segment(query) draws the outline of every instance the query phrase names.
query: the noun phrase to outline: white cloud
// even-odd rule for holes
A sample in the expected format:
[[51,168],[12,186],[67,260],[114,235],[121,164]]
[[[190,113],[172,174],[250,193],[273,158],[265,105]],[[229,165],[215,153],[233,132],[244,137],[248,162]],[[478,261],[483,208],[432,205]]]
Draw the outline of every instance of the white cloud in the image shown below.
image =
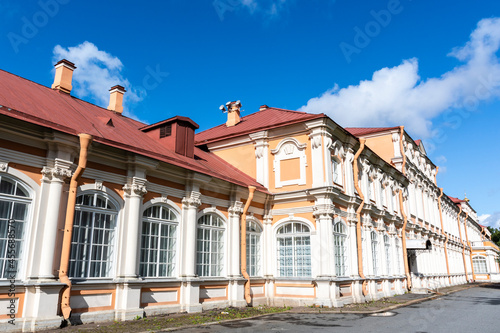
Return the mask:
[[405,125],[409,131],[424,138],[432,136],[432,119],[452,108],[465,108],[465,110],[474,110],[479,102],[500,96],[500,63],[496,54],[500,46],[500,18],[482,19],[470,36],[470,40],[462,47],[453,49],[450,55],[464,63],[438,77],[422,80],[418,73],[418,60],[414,58],[405,60],[399,65],[391,68],[386,67],[375,72],[370,80],[365,80],[356,85],[340,88],[336,85],[320,96],[309,100],[306,105],[300,108],[301,111],[326,114],[343,126],[384,126]]
[[81,98],[91,97],[95,100],[97,104],[103,107],[107,107],[109,102],[109,89],[113,86],[119,84],[125,87],[127,91],[124,97],[124,114],[128,116],[136,119],[127,108],[127,102],[137,102],[143,99],[143,95],[140,90],[133,87],[128,80],[122,76],[123,65],[120,59],[104,51],[100,50],[92,43],[86,41],[76,46],[65,48],[59,45],[55,46],[53,50],[54,62],[64,58],[74,63],[77,68],[73,75],[73,91],[75,95]]
[[497,228],[500,228],[500,211],[489,214],[483,214],[479,216],[478,215],[479,222],[480,224]]

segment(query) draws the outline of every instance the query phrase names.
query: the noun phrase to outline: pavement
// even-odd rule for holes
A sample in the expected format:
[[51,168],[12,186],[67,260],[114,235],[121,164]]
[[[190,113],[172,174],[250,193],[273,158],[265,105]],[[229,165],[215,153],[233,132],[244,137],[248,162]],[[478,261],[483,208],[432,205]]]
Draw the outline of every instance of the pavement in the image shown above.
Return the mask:
[[[240,327],[237,325],[246,325],[245,321],[261,321],[272,320],[281,316],[270,313],[261,314],[244,318],[226,320],[219,318],[212,322],[197,323],[197,319],[204,314],[195,313],[191,314],[173,314],[168,316],[169,325],[164,325],[159,321],[162,317],[154,317],[141,320],[142,326],[133,328],[136,321],[128,322],[102,323],[98,324],[91,323],[87,324],[73,325],[60,329],[45,331],[46,333],[53,332],[67,333],[80,332],[101,332],[105,333],[126,332],[160,332],[183,330],[194,331],[210,329],[209,331],[223,327],[227,329]],[[302,318],[304,315],[308,315],[311,319],[318,315],[318,320],[321,320],[321,316],[331,314],[340,314],[348,317],[357,318],[360,316],[383,316],[391,313],[392,310],[413,305],[438,298],[458,292],[477,287],[483,287],[492,285],[496,288],[500,289],[500,284],[484,283],[469,283],[469,284],[440,288],[437,290],[429,290],[428,293],[407,293],[365,303],[348,304],[341,308],[312,307],[295,307],[280,313],[289,316],[297,315]]]

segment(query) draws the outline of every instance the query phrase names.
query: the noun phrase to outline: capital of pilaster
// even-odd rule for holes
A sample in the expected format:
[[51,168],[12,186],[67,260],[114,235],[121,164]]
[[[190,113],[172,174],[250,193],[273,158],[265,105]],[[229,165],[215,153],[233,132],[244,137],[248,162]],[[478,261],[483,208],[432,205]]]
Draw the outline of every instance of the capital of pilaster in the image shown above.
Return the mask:
[[134,177],[132,177],[131,183],[123,185],[123,189],[127,195],[131,196],[135,195],[136,196],[142,196],[146,194],[147,192],[146,183],[147,185],[147,180],[142,178]]
[[265,216],[264,214],[263,220],[263,224],[266,225],[271,225],[273,220],[273,216],[270,214],[266,214]]
[[73,175],[72,174],[71,170],[68,168],[63,168],[56,166],[52,167],[44,166],[41,172],[42,174],[42,180],[47,181],[55,181],[64,182],[65,178],[69,178]]
[[240,201],[233,201],[235,202],[231,202],[231,204],[228,211],[229,211],[229,216],[232,217],[239,217],[243,212],[243,203]]
[[322,205],[317,205],[313,207],[313,216],[317,219],[332,219],[335,213],[335,209],[334,205],[328,204],[320,204]]
[[196,208],[200,206],[201,204],[201,199],[200,201],[201,194],[200,192],[192,191],[191,191],[188,196],[184,197],[182,200],[182,204],[188,208]]

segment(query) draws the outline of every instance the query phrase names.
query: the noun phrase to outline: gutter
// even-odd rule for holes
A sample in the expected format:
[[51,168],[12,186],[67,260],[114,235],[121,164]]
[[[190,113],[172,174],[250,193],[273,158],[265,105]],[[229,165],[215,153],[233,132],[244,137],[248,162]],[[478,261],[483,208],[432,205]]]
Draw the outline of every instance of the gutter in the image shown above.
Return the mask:
[[243,276],[246,280],[244,288],[244,294],[247,305],[251,305],[252,299],[250,293],[250,277],[247,272],[246,265],[247,267],[246,255],[247,257],[246,248],[246,215],[251,202],[253,199],[254,192],[256,188],[253,186],[248,186],[249,191],[249,195],[247,199],[242,213],[240,229],[241,235],[240,243],[241,263],[241,271]]
[[353,172],[354,186],[358,193],[362,201],[356,212],[357,220],[358,222],[356,227],[358,262],[358,272],[361,279],[363,279],[362,288],[363,295],[365,296],[368,294],[366,277],[363,273],[362,245],[361,232],[361,212],[363,208],[365,202],[365,198],[359,186],[359,182],[358,178],[359,174],[358,163],[358,159],[365,146],[366,140],[361,138],[360,140],[360,146],[354,157],[353,162]]
[[88,148],[92,140],[92,136],[88,134],[79,134],[80,142],[80,152],[78,166],[71,179],[68,198],[62,248],[59,273],[59,281],[67,285],[62,290],[61,294],[60,307],[61,312],[65,320],[69,319],[72,310],[70,306],[70,302],[71,282],[67,274],[69,265],[74,218],[77,193],[78,182],[86,167],[87,162]]
[[447,245],[449,238],[448,234],[444,232],[444,227],[443,223],[442,210],[441,198],[443,195],[443,188],[440,188],[440,194],[438,198],[438,203],[439,211],[441,226],[441,233],[446,236],[446,239],[444,244],[445,254],[447,272],[450,285],[451,285],[451,279],[449,267],[449,263]]

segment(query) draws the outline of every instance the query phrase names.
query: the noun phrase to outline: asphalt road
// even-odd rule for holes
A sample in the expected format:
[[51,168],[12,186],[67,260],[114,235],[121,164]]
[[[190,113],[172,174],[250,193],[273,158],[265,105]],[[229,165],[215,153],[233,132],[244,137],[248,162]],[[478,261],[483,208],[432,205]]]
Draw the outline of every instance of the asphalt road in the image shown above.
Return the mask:
[[180,332],[223,332],[240,333],[273,332],[277,331],[286,332],[412,332],[420,333],[427,332],[483,332],[500,332],[500,285],[493,285],[468,289],[432,300],[393,310],[385,316],[376,316],[361,314],[316,314],[306,313],[298,314],[290,313],[278,314],[264,317],[180,330]]

